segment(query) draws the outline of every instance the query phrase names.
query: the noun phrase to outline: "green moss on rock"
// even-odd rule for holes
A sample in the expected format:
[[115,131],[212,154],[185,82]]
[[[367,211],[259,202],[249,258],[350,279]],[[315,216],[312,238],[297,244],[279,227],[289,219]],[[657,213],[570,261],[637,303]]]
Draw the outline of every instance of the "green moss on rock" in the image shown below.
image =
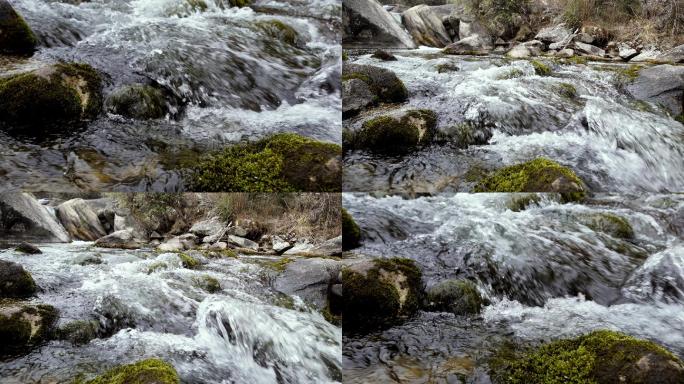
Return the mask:
[[196,285],[210,293],[215,293],[220,291],[221,287],[219,281],[215,278],[208,275],[204,275],[196,280]]
[[410,110],[399,118],[388,116],[380,116],[364,122],[361,129],[354,136],[352,145],[356,148],[365,149],[380,153],[397,154],[407,153],[419,146],[431,143],[436,134],[437,116],[432,110]]
[[391,259],[378,259],[356,264],[342,271],[344,297],[344,324],[343,331],[350,334],[365,333],[398,323],[412,315],[421,306],[424,296],[421,272],[414,262],[408,259],[395,258]]
[[182,265],[184,268],[191,269],[195,269],[199,267],[200,266],[200,262],[195,258],[185,253],[179,253],[178,255],[181,260]]
[[8,2],[4,0],[0,2],[0,52],[22,54],[33,53],[38,42],[34,34],[22,16],[18,14]]
[[541,62],[536,60],[529,61],[535,69],[535,73],[540,76],[549,76],[552,72],[551,68],[547,65]]
[[427,298],[430,303],[432,309],[439,311],[447,311],[458,315],[475,314],[479,313],[485,301],[476,287],[474,283],[466,280],[446,280],[430,288],[427,293]]
[[522,195],[514,195],[510,200],[507,205],[508,209],[514,212],[520,212],[525,210],[532,205],[535,205],[539,203],[541,199],[539,195],[533,194],[526,194]]
[[524,76],[524,72],[519,69],[515,68],[508,71],[497,76],[496,80],[507,80],[522,77]]
[[216,191],[229,192],[292,192],[296,191],[329,192],[339,191],[341,183],[341,156],[342,150],[339,145],[319,142],[293,133],[283,133],[252,143],[234,145],[221,152],[209,155],[203,158],[190,171],[190,188],[195,191],[211,192]]
[[552,192],[561,193],[565,201],[582,201],[585,196],[584,183],[572,170],[548,159],[542,158],[537,159],[524,163],[503,168],[481,181],[476,188],[476,192]]
[[134,84],[121,87],[108,96],[106,103],[106,107],[109,112],[131,118],[138,119],[156,119],[163,118],[168,112],[168,107],[164,95],[162,91],[150,85],[138,84]]
[[382,68],[373,66],[352,64],[344,64],[342,80],[359,79],[367,83],[372,91],[377,97],[379,102],[395,103],[405,101],[408,97],[408,91],[403,83],[392,71]]
[[63,63],[49,66],[30,72],[0,79],[0,121],[14,126],[29,127],[42,130],[57,129],[63,129],[62,123],[95,118],[99,113],[102,106],[101,79],[98,73],[91,67],[85,64],[71,63]]
[[493,381],[498,384],[544,384],[548,383],[609,384],[620,382],[634,384],[672,384],[684,382],[684,366],[681,361],[671,353],[653,342],[642,340],[614,331],[600,330],[572,339],[560,340],[546,344],[529,352],[519,353],[510,350],[502,352],[490,362]]
[[176,371],[173,366],[159,359],[146,359],[133,364],[119,366],[108,371],[104,374],[92,380],[86,382],[83,384],[180,384],[180,380]]
[[603,232],[617,238],[630,239],[634,237],[634,230],[628,221],[622,217],[609,213],[598,213],[587,216],[583,219],[588,227],[595,231]]
[[558,86],[558,94],[565,98],[570,99],[575,99],[577,96],[577,91],[575,87],[571,84],[567,83],[560,83]]
[[69,341],[74,344],[81,345],[86,344],[97,337],[97,335],[99,328],[99,322],[96,320],[76,320],[78,321],[73,321],[61,327],[57,332],[60,339]]
[[273,261],[266,262],[265,265],[266,266],[279,273],[285,271],[285,270],[290,263],[294,261],[294,259],[292,258],[286,257],[282,257],[278,259]]
[[0,297],[27,297],[32,295],[36,292],[37,287],[30,273],[25,270],[21,265],[8,261],[0,260]]
[[361,232],[359,226],[355,222],[352,216],[344,209],[342,209],[342,222],[343,244],[343,250],[349,250],[358,247],[360,244],[361,236]]
[[231,6],[238,7],[245,7],[249,5],[250,5],[251,1],[252,0],[228,0],[228,1]]
[[260,21],[256,22],[256,26],[261,29],[273,38],[278,39],[288,44],[292,45],[296,45],[299,39],[299,35],[295,29],[290,26],[279,20],[269,20],[267,21]]
[[32,348],[47,340],[52,334],[54,325],[58,317],[58,311],[53,307],[49,305],[23,305],[16,303],[12,303],[0,305],[0,338],[3,342],[0,345],[0,356],[4,356],[18,354],[27,352]]

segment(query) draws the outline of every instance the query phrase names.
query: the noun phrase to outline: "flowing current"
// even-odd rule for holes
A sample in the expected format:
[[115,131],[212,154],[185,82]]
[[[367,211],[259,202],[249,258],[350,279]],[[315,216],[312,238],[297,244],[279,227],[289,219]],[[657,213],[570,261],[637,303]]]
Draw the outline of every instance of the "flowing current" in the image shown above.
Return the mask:
[[[151,81],[162,87],[172,96],[174,107],[167,119],[140,121],[106,113],[84,126],[63,128],[66,133],[40,141],[10,137],[0,132],[0,173],[8,182],[5,187],[44,191],[133,190],[175,191],[183,189],[181,165],[193,162],[200,153],[243,140],[255,140],[275,132],[294,132],[323,141],[339,143],[341,135],[340,52],[338,41],[341,5],[335,0],[255,0],[249,8],[228,7],[228,0],[94,0],[87,2],[63,2],[47,0],[15,0],[10,2],[25,18],[41,42],[39,49],[31,59],[3,58],[0,62],[0,76],[15,74],[61,60],[88,63],[104,75],[105,96],[121,85]],[[268,25],[274,22],[287,24],[298,33],[295,45],[269,33]]]
[[[445,279],[466,278],[474,282],[489,301],[480,315],[458,316],[449,313],[421,312],[405,324],[362,337],[344,337],[343,357],[345,382],[362,383],[367,376],[381,382],[421,383],[436,382],[489,383],[486,360],[505,343],[510,341],[529,345],[564,337],[572,337],[598,329],[612,329],[660,343],[684,358],[684,195],[637,195],[631,196],[599,195],[584,205],[556,203],[552,197],[542,195],[525,210],[516,212],[508,208],[511,201],[521,197],[514,194],[452,194],[406,200],[398,196],[378,198],[367,195],[344,194],[343,204],[363,230],[363,246],[354,252],[375,257],[406,257],[415,260],[422,269],[427,288]],[[635,237],[626,239],[592,225],[592,219],[606,214],[617,215],[627,220],[633,229]]]
[[[209,259],[198,256],[203,265],[197,270],[183,269],[178,254],[92,248],[92,243],[77,242],[70,244],[40,244],[43,254],[27,256],[8,249],[0,253],[0,258],[22,264],[32,275],[41,291],[33,301],[51,304],[60,311],[59,327],[75,320],[97,320],[110,326],[114,334],[109,338],[95,339],[84,345],[75,345],[68,341],[51,341],[25,356],[0,363],[0,381],[7,384],[44,383],[70,383],[79,372],[91,377],[113,366],[155,357],[163,359],[174,365],[183,383],[341,383],[341,329],[328,323],[318,312],[312,311],[297,297],[289,297],[270,289],[269,280],[273,272],[253,258],[243,257],[239,258]],[[220,281],[221,290],[211,294],[197,286],[207,275]],[[84,259],[100,258],[101,264],[83,263]]]
[[[684,189],[684,125],[663,113],[658,106],[636,101],[625,91],[620,72],[626,69],[626,65],[592,62],[585,65],[565,65],[541,58],[553,70],[550,76],[538,76],[531,62],[497,57],[461,57],[445,55],[433,48],[396,52],[397,61],[381,61],[364,54],[352,57],[350,62],[382,67],[392,70],[405,84],[409,92],[409,101],[401,109],[431,109],[439,115],[438,128],[445,133],[464,121],[493,123],[493,136],[487,145],[475,145],[465,149],[434,145],[400,158],[381,157],[358,151],[346,154],[344,191],[430,192],[469,192],[474,185],[468,182],[467,173],[473,169],[493,169],[531,160],[538,157],[547,157],[573,169],[593,191],[610,192],[678,192]],[[376,112],[346,121],[345,126],[355,129]],[[567,83],[575,88],[577,96],[570,99],[558,91]]]

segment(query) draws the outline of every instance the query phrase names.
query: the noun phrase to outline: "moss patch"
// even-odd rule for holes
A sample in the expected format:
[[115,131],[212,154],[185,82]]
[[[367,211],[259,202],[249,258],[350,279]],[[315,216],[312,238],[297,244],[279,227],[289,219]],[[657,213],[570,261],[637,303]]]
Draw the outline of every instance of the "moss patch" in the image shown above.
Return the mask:
[[195,280],[195,284],[200,288],[210,293],[214,293],[218,292],[222,289],[218,280],[208,275],[203,276]]
[[97,338],[97,333],[99,329],[99,322],[95,320],[77,320],[69,323],[60,328],[57,333],[60,339],[67,340],[78,345],[86,344],[91,340]]
[[239,7],[245,7],[251,4],[251,0],[229,0],[229,4],[232,6]]
[[127,117],[138,119],[156,119],[163,118],[168,111],[163,92],[153,86],[141,84],[135,84],[122,87],[114,92],[107,98],[107,108],[109,112]]
[[266,266],[279,273],[284,271],[290,263],[294,261],[294,259],[292,258],[286,257],[282,257],[277,260],[273,261],[266,262],[265,265]]
[[261,21],[255,22],[256,26],[264,31],[270,36],[291,45],[296,45],[297,41],[299,40],[299,36],[295,29],[290,26],[279,20],[270,20],[266,21]]
[[466,280],[447,280],[432,287],[427,294],[427,298],[430,303],[432,309],[439,311],[447,311],[458,315],[473,314],[479,313],[482,307],[485,302],[476,287],[474,283]]
[[38,42],[33,32],[27,24],[23,17],[16,12],[8,2],[0,2],[0,32],[0,52],[24,54],[33,53]]
[[619,238],[630,239],[634,237],[634,230],[627,220],[614,214],[608,213],[596,213],[585,218],[586,225],[593,230],[606,233],[614,237]]
[[179,253],[178,255],[181,260],[182,265],[184,268],[191,269],[196,269],[200,266],[200,262],[195,258],[185,253]]
[[642,68],[640,65],[633,64],[626,68],[622,69],[618,72],[622,79],[628,82],[634,81],[635,79],[639,77],[640,72]]
[[228,148],[221,152],[209,155],[201,159],[197,165],[190,169],[190,189],[200,192],[230,191],[257,192],[292,192],[296,191],[333,192],[340,190],[342,169],[339,161],[342,151],[339,145],[320,142],[291,133],[283,133],[252,143],[239,144]]
[[520,196],[513,196],[506,206],[512,211],[517,212],[523,211],[529,207],[529,206],[538,204],[541,199],[538,195],[534,194],[528,194]]
[[560,83],[558,86],[558,94],[563,97],[569,99],[575,99],[577,96],[577,91],[575,87],[571,84],[567,83]]
[[496,77],[497,80],[505,80],[522,77],[524,76],[524,72],[519,69],[515,68],[501,74]]
[[402,81],[392,72],[386,69],[367,65],[346,64],[343,69],[343,81],[351,79],[359,79],[367,83],[374,94],[378,97],[378,101],[390,103],[404,102],[408,97],[408,91]]
[[419,269],[413,261],[408,259],[394,258],[392,259],[375,259],[362,271],[352,268],[344,269],[342,273],[344,296],[344,324],[343,331],[350,334],[359,333],[364,333],[395,324],[410,316],[421,306],[424,295],[422,281],[422,275]]
[[355,134],[352,140],[352,147],[366,149],[379,153],[396,154],[404,154],[421,145],[429,144],[436,135],[437,116],[432,110],[409,110],[400,118],[389,116],[380,116],[364,122],[361,129]]
[[[500,169],[490,176],[484,179],[476,188],[476,192],[556,192],[561,193],[566,201],[580,201],[584,199],[585,195],[582,182],[573,171],[553,161],[543,158],[539,158],[528,162]],[[558,180],[564,180],[565,183],[556,184]]]
[[355,222],[352,216],[343,208],[342,211],[342,222],[343,244],[343,250],[349,250],[358,247],[360,244],[361,236],[361,232],[359,226]]
[[36,291],[37,287],[30,273],[24,269],[21,265],[11,262],[0,260],[0,297],[25,297],[33,295]]
[[180,380],[176,371],[173,366],[159,359],[148,359],[133,364],[120,366],[112,369],[101,376],[82,384],[180,384]]
[[552,72],[551,68],[547,65],[541,62],[536,60],[529,61],[535,69],[535,73],[540,76],[549,76]]
[[10,355],[27,352],[33,347],[48,339],[52,334],[54,325],[58,317],[58,311],[53,307],[49,305],[28,305],[11,308],[3,308],[4,314],[0,314],[0,338],[3,342],[0,345],[0,356]]
[[591,383],[602,384],[615,383],[617,378],[626,383],[684,383],[684,367],[679,359],[666,350],[652,342],[642,340],[614,331],[600,330],[572,339],[559,340],[545,345],[526,353],[517,353],[511,350],[503,351],[489,363],[494,372],[492,376],[495,383],[519,384],[574,383],[579,384]]

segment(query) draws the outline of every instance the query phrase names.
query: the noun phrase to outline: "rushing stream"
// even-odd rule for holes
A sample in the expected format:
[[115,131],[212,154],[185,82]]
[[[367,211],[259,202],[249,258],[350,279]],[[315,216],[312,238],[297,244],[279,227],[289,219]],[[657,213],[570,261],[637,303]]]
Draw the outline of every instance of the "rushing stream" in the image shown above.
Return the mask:
[[[0,174],[12,184],[2,186],[44,191],[113,190],[140,190],[173,191],[183,188],[182,176],[177,170],[180,163],[193,160],[199,153],[242,140],[254,140],[275,132],[293,132],[324,141],[339,143],[341,135],[340,58],[339,36],[340,4],[334,0],[255,0],[249,8],[229,8],[225,0],[206,0],[206,8],[190,6],[197,0],[95,0],[77,5],[48,0],[17,0],[11,2],[24,17],[40,40],[39,50],[29,59],[0,57],[0,76],[15,74],[61,60],[88,63],[105,75],[105,96],[121,85],[151,81],[162,87],[177,101],[166,119],[142,121],[105,113],[84,127],[66,127],[67,134],[39,141],[10,137],[0,132]],[[275,21],[292,27],[298,34],[293,45],[269,32],[268,25]]]
[[[539,201],[518,212],[509,209],[509,203],[518,196],[506,194],[452,194],[407,200],[397,196],[379,198],[360,194],[344,194],[343,204],[363,230],[363,246],[354,252],[375,257],[399,256],[414,259],[422,269],[424,281],[428,287],[446,279],[466,278],[472,281],[490,302],[479,315],[459,316],[448,313],[421,312],[405,324],[362,337],[344,337],[343,361],[346,382],[362,383],[367,376],[383,382],[419,383],[444,383],[448,382],[489,383],[486,359],[507,341],[531,344],[608,328],[658,342],[684,358],[684,195],[599,195],[584,204],[559,204],[550,196],[540,196]],[[633,229],[634,238],[625,238],[592,225],[593,219],[606,214],[616,215],[627,220]]]
[[[684,125],[667,116],[658,106],[636,101],[623,90],[624,80],[620,74],[628,65],[594,62],[586,64],[559,64],[550,59],[539,59],[552,69],[551,76],[538,76],[531,62],[526,60],[512,60],[496,56],[482,57],[450,56],[430,47],[411,51],[395,51],[396,61],[381,61],[364,54],[357,56],[352,52],[350,62],[378,66],[392,70],[405,84],[409,92],[409,102],[397,107],[403,109],[431,109],[439,115],[438,129],[448,133],[457,125],[466,121],[493,124],[493,136],[487,145],[475,145],[465,149],[434,145],[400,158],[388,158],[357,151],[346,154],[344,191],[429,192],[464,192],[473,189],[465,174],[473,168],[492,169],[527,161],[539,157],[547,157],[573,169],[593,191],[612,192],[677,192],[684,189]],[[381,112],[374,112],[345,121],[346,128],[358,129],[364,120]],[[576,89],[576,97],[567,97],[560,91],[567,83]]]
[[[42,290],[33,301],[54,305],[60,312],[59,326],[74,320],[98,320],[112,328],[113,337],[93,340],[85,345],[75,345],[67,341],[52,341],[24,356],[0,363],[0,381],[7,384],[32,383],[70,383],[76,374],[96,375],[111,367],[151,357],[161,358],[175,366],[183,383],[332,383],[341,381],[341,329],[328,323],[318,312],[310,311],[298,297],[287,297],[271,289],[269,283],[272,272],[256,259],[247,257],[212,259],[197,256],[203,264],[197,271],[183,268],[178,254],[92,248],[92,243],[76,242],[71,244],[41,244],[43,254],[27,256],[8,249],[0,253],[0,258],[22,264],[32,275]],[[220,281],[221,290],[211,294],[198,287],[198,282],[208,275]],[[85,258],[99,258],[100,264],[84,263]]]

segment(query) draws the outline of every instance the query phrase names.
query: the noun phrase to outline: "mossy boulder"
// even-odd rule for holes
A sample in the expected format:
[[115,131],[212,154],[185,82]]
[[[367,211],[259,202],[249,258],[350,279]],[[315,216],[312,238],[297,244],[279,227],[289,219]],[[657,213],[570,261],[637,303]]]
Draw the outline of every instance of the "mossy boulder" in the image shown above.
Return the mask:
[[319,142],[293,133],[281,133],[256,142],[234,145],[218,153],[211,154],[201,159],[190,171],[189,189],[196,191],[211,192],[215,191],[228,192],[293,192],[297,191],[320,192],[335,192],[340,190],[342,170],[341,162],[342,148],[336,144]]
[[76,383],[81,384],[180,384],[180,380],[178,374],[173,366],[163,360],[157,359],[146,359],[133,364],[119,366],[108,371],[102,375],[92,380],[88,381],[77,380]]
[[195,258],[185,253],[179,253],[178,255],[181,261],[181,263],[184,268],[191,269],[197,269],[200,265],[200,261]]
[[36,292],[37,287],[31,275],[21,265],[8,261],[0,260],[0,297],[27,297],[32,295]]
[[455,126],[443,136],[460,148],[465,149],[472,145],[487,145],[493,136],[493,132],[494,124],[486,121],[466,121]]
[[277,39],[286,43],[290,45],[296,46],[300,39],[300,37],[296,30],[287,24],[279,20],[275,20],[259,21],[254,24],[262,30],[267,34],[273,38]]
[[67,340],[76,345],[83,345],[98,337],[99,328],[100,328],[98,320],[77,320],[66,324],[57,330],[57,337],[62,340]]
[[342,274],[344,310],[344,324],[343,331],[348,334],[365,333],[384,328],[401,322],[416,312],[420,307],[424,299],[424,290],[421,272],[413,260],[398,258],[378,259],[361,262],[353,265],[343,270]]
[[584,199],[586,194],[584,183],[572,170],[546,158],[538,158],[528,162],[503,168],[482,180],[476,188],[476,192],[549,192],[560,193],[565,201],[580,201]]
[[215,293],[221,290],[220,282],[215,278],[208,275],[203,275],[205,276],[200,277],[195,280],[195,285],[204,290],[210,293]]
[[634,230],[628,221],[624,218],[611,213],[598,213],[594,214],[586,215],[579,219],[587,226],[593,230],[598,232],[602,232],[617,238],[630,239],[634,238]]
[[591,383],[600,384],[626,383],[635,384],[672,384],[684,382],[684,365],[681,360],[668,351],[652,342],[635,338],[615,331],[600,330],[576,338],[561,340],[549,343],[528,352],[521,353],[510,350],[502,352],[489,363],[493,371],[492,378],[494,383],[501,384]]
[[474,283],[466,280],[447,280],[437,284],[429,289],[427,293],[427,299],[432,309],[438,311],[444,311],[451,312],[458,315],[475,314],[480,313],[481,309],[485,302]]
[[344,143],[353,148],[364,149],[379,153],[394,154],[404,154],[418,147],[431,143],[437,132],[437,116],[435,112],[428,110],[409,110],[401,116],[380,116],[364,122],[360,130],[351,136],[351,142]]
[[361,232],[359,227],[356,223],[351,215],[344,209],[342,209],[342,222],[343,244],[343,250],[349,250],[358,247],[360,244],[361,236]]
[[49,339],[54,329],[54,325],[58,317],[58,311],[53,307],[49,305],[26,305],[16,302],[4,302],[0,304],[0,341],[0,356],[14,355],[28,352],[32,348]]
[[513,195],[507,204],[507,208],[514,212],[520,212],[526,210],[529,206],[537,205],[541,200],[540,196],[536,194],[519,194]]
[[14,9],[7,0],[0,0],[0,52],[19,54],[27,54],[33,52],[38,42],[33,32],[22,17]]
[[4,123],[7,129],[11,130],[52,133],[57,130],[63,130],[65,123],[95,118],[100,112],[102,105],[101,80],[100,76],[90,65],[73,63],[62,63],[44,67],[34,71],[0,79],[0,123]]
[[163,91],[151,85],[139,84],[133,84],[120,87],[110,94],[107,99],[105,105],[107,111],[116,114],[135,119],[157,119],[165,117],[169,110]]
[[551,75],[552,71],[550,67],[544,63],[536,60],[529,61],[535,69],[535,73],[540,76],[547,76]]
[[368,84],[379,102],[394,103],[402,102],[408,100],[408,91],[402,81],[398,78],[394,72],[383,68],[367,65],[349,64],[345,64],[343,68],[343,73],[342,77],[343,81],[351,79],[358,79],[363,81]]

